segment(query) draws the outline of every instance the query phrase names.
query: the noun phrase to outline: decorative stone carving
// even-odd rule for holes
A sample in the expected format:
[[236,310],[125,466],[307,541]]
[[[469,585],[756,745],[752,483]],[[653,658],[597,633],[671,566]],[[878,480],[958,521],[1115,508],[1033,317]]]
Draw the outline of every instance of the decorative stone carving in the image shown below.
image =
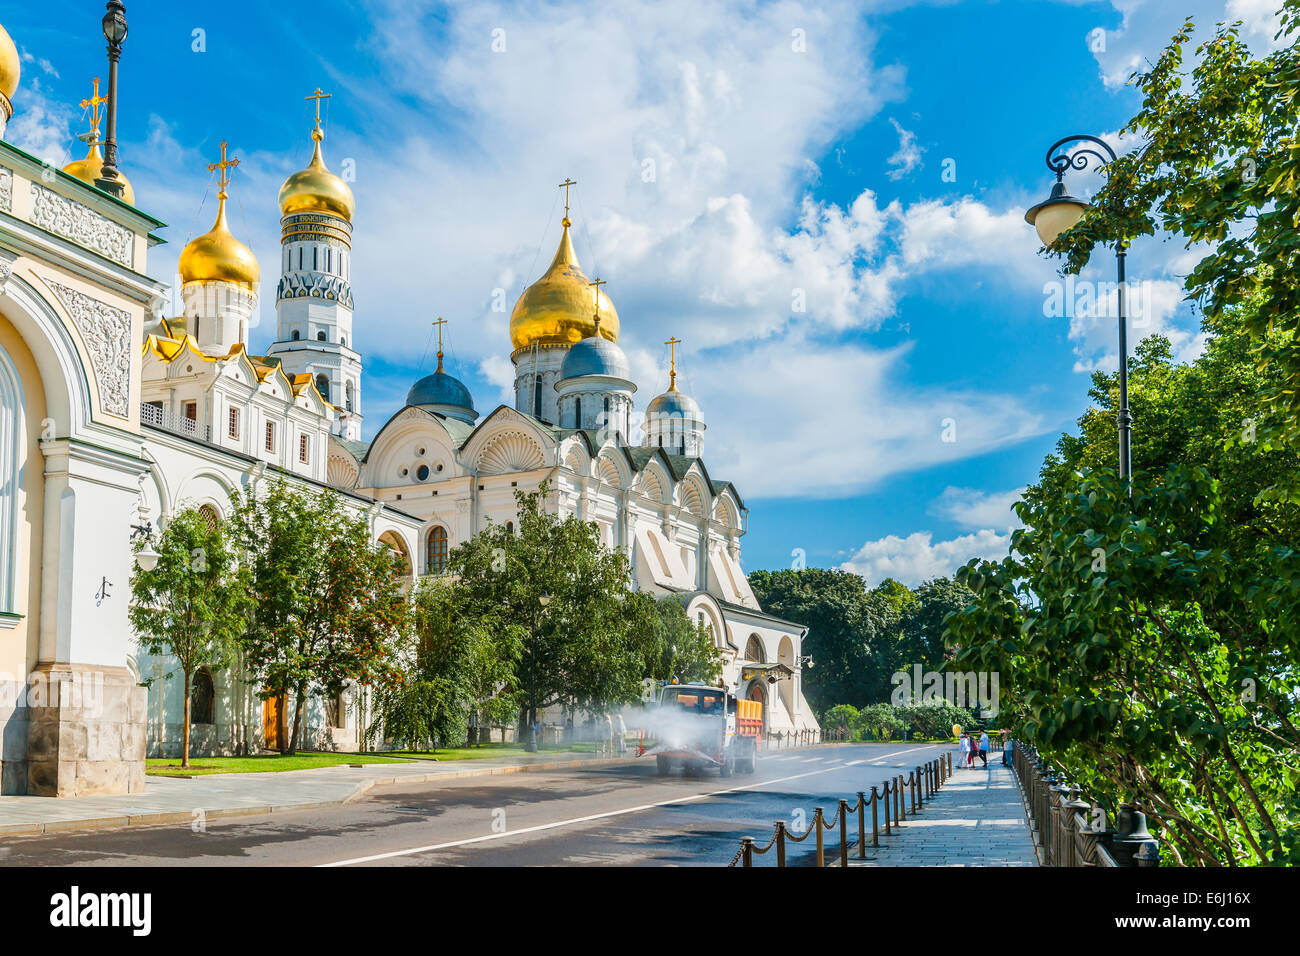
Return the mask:
[[338,302],[349,309],[354,308],[350,284],[339,277],[317,272],[294,272],[285,275],[280,279],[277,290],[277,298],[284,299],[311,297]]
[[10,212],[12,207],[12,199],[13,177],[12,170],[6,167],[0,166],[0,211]]
[[48,285],[53,289],[64,307],[72,317],[89,353],[98,384],[102,407],[105,411],[123,418],[128,418],[131,359],[131,315],[126,311],[99,301],[75,289],[47,280]]
[[12,261],[0,255],[0,295],[4,294],[7,282],[12,273]]
[[134,233],[84,205],[61,196],[46,187],[32,183],[32,223],[128,267],[133,266]]

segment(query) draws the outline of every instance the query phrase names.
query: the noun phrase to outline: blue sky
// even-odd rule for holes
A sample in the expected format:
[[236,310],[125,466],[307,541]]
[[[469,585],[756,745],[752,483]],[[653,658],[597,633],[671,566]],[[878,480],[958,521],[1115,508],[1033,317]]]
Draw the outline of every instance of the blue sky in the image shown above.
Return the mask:
[[[914,584],[975,556],[1005,553],[1010,503],[1084,406],[1090,369],[1114,367],[1114,325],[1101,304],[1047,316],[1045,286],[1057,277],[1022,216],[1051,187],[1043,152],[1060,135],[1087,131],[1127,148],[1115,133],[1138,106],[1124,79],[1192,13],[1204,24],[1241,17],[1256,48],[1268,48],[1273,4],[1264,0],[801,3],[687,2],[632,4],[231,3],[200,11],[154,0],[132,0],[122,69],[121,160],[142,208],[169,223],[148,271],[169,284],[183,243],[209,228],[216,206],[207,165],[225,138],[241,160],[232,191],[232,228],[257,253],[265,278],[254,352],[273,339],[279,182],[310,157],[311,89],[328,91],[326,161],[354,176],[355,341],[367,361],[362,396],[368,438],[399,408],[407,387],[433,364],[429,322],[439,314],[450,319],[449,360],[484,412],[509,399],[508,309],[547,263],[559,236],[558,181],[576,178],[575,243],[587,273],[607,278],[643,404],[667,386],[667,336],[682,337],[681,384],[701,401],[708,423],[705,459],[713,477],[735,481],[751,512],[742,561],[747,569],[788,566],[797,550],[810,565],[854,567],[874,582],[889,573]],[[7,139],[59,165],[81,156],[82,99],[104,67],[100,3],[63,1],[56,21],[39,5],[10,6],[3,22],[26,60]],[[1177,244],[1147,241],[1132,249],[1129,274],[1144,281],[1136,335],[1162,330],[1185,359],[1198,353],[1197,321],[1177,292],[1191,259]],[[1109,280],[1114,261],[1097,259],[1083,278]],[[1082,174],[1072,185],[1085,194],[1096,180]]]

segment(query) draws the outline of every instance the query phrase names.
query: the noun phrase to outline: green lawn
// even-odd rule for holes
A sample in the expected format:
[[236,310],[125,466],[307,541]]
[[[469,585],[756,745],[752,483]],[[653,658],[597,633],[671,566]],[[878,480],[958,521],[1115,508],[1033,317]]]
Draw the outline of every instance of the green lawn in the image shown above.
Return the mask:
[[[448,761],[529,756],[522,745],[517,743],[491,743],[472,748],[465,747],[444,749],[433,751],[397,751],[385,752],[397,756]],[[592,753],[599,751],[599,744],[592,742],[579,742],[569,745],[539,745],[539,754]],[[629,741],[629,752],[633,752],[635,744]]]
[[386,756],[304,752],[289,756],[275,754],[225,757],[191,757],[191,766],[182,770],[179,758],[151,758],[147,760],[146,773],[150,775],[177,776],[302,770],[349,764],[410,763],[410,760],[394,759]]

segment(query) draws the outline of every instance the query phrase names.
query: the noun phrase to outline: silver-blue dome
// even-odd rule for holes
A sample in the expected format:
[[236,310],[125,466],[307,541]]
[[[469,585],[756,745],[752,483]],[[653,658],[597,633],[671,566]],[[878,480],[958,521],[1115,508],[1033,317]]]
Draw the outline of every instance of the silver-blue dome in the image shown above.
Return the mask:
[[692,397],[674,388],[673,388],[651,400],[646,409],[646,417],[665,416],[673,416],[698,420],[702,417],[700,407]]
[[477,415],[473,407],[472,397],[466,386],[457,379],[440,369],[418,380],[409,390],[406,400],[406,405],[442,405],[463,408]]
[[630,366],[623,350],[616,344],[597,334],[583,339],[571,347],[562,364],[560,372],[560,380],[592,375],[598,375],[630,380]]

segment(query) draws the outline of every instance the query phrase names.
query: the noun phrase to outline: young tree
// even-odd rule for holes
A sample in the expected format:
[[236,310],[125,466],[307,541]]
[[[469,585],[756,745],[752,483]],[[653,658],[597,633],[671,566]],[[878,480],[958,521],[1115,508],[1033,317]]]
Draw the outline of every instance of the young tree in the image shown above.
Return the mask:
[[396,642],[409,626],[409,608],[403,594],[402,562],[387,549],[373,545],[367,518],[346,508],[336,492],[302,492],[279,480],[267,483],[263,490],[246,489],[236,500],[230,522],[233,536],[244,553],[254,600],[252,623],[241,642],[249,672],[262,686],[262,698],[292,696],[295,703],[291,735],[281,743],[282,753],[296,752],[305,704],[311,695],[337,696],[350,680],[363,687],[376,685],[391,674]]
[[152,571],[133,568],[131,580],[132,602],[128,616],[142,648],[150,653],[173,655],[183,678],[182,767],[189,767],[192,686],[194,674],[202,667],[222,668],[229,663],[237,640],[245,630],[249,609],[247,572],[237,565],[220,523],[210,527],[207,518],[196,509],[188,508],[174,515],[163,530],[157,547],[159,557]]
[[656,598],[650,594],[641,592],[628,596],[628,609],[633,618],[635,631],[644,636],[641,642],[646,655],[643,667],[644,677],[666,681],[675,676],[682,683],[696,681],[712,684],[720,683],[722,672],[722,657],[711,630],[689,619],[682,604],[672,597]]

